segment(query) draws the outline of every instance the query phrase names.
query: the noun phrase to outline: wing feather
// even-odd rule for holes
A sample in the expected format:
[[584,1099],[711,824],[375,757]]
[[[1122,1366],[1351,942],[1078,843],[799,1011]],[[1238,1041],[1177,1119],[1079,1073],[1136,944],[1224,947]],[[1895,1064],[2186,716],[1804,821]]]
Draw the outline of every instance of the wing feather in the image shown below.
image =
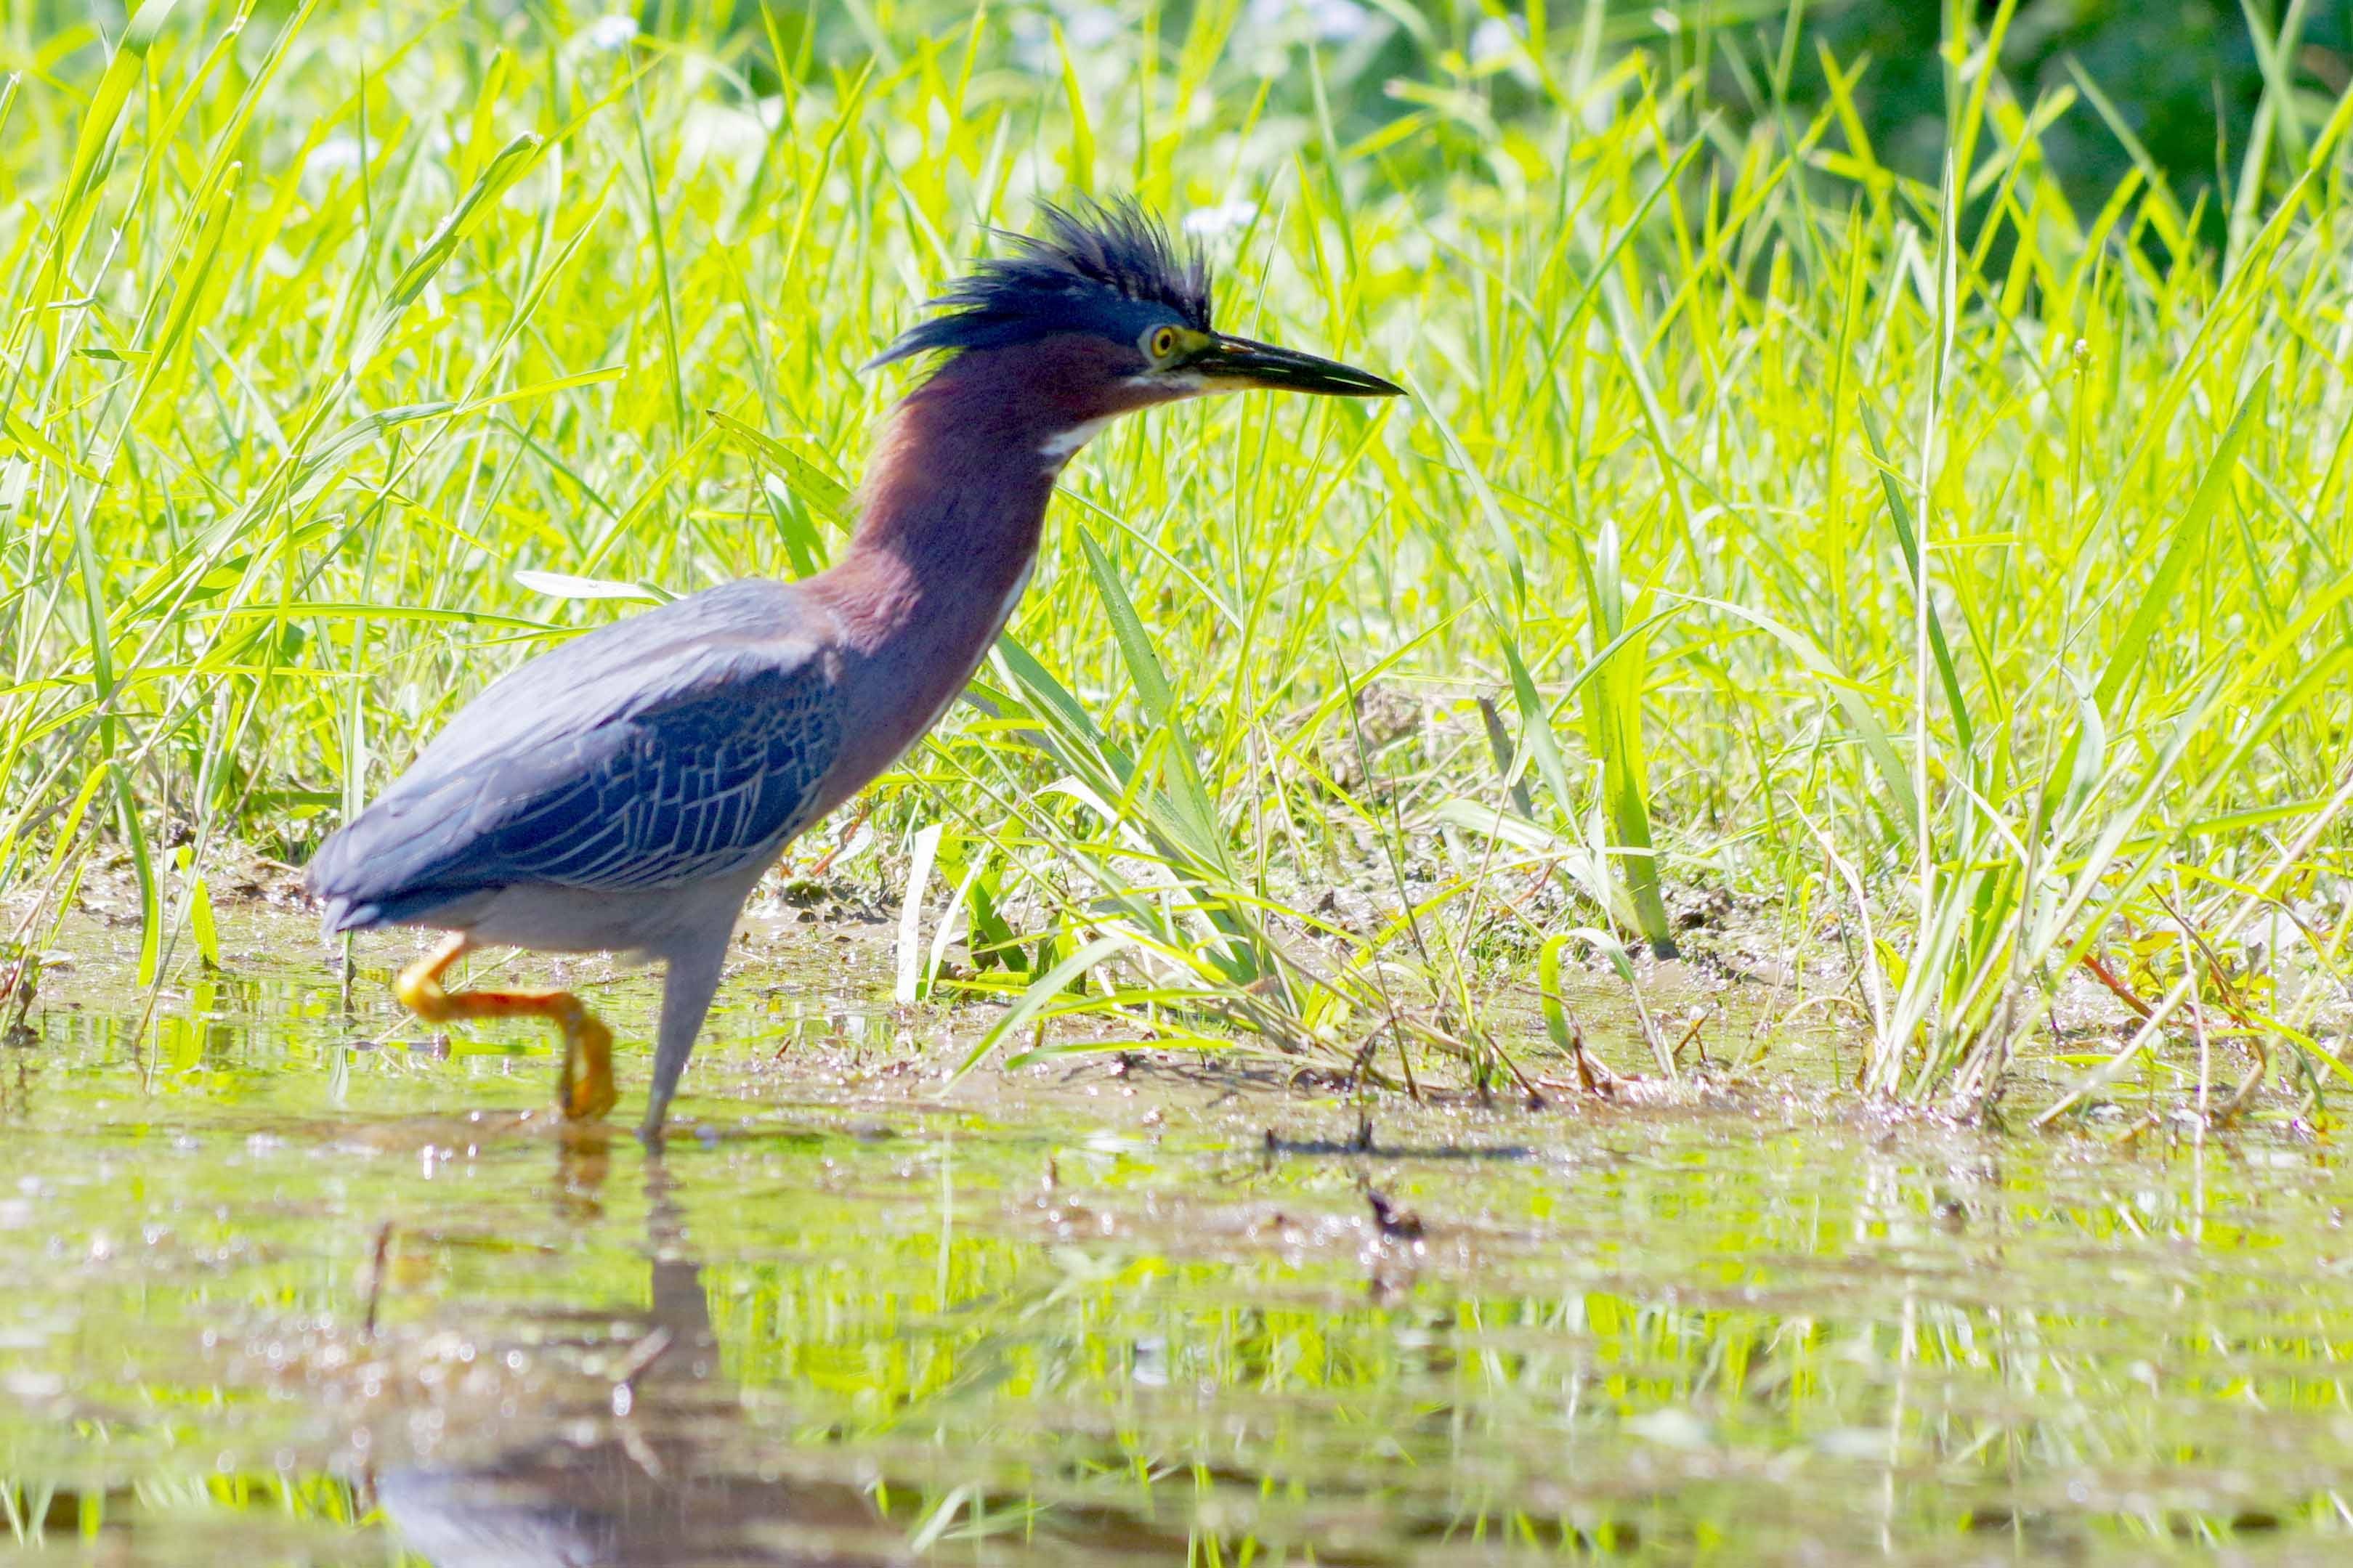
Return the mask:
[[327,901],[330,930],[353,929],[406,919],[480,889],[530,883],[611,891],[670,888],[727,872],[772,855],[807,823],[843,740],[836,689],[806,602],[786,585],[747,582],[691,597],[579,638],[502,678],[459,714],[390,790],[322,847],[308,873],[311,892]]

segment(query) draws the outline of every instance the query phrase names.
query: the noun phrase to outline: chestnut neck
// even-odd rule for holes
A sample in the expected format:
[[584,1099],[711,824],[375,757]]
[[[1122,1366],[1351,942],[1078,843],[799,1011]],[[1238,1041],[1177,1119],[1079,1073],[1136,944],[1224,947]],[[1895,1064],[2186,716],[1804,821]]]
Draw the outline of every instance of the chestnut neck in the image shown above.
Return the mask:
[[807,584],[836,618],[854,771],[881,772],[929,727],[962,689],[1014,609],[1038,554],[1044,515],[1060,469],[1075,446],[1068,437],[1103,414],[1089,407],[1086,388],[1103,389],[1101,374],[1085,374],[1084,345],[1067,338],[1051,338],[1011,348],[965,353],[943,367],[892,410],[860,490],[859,521],[842,558]]

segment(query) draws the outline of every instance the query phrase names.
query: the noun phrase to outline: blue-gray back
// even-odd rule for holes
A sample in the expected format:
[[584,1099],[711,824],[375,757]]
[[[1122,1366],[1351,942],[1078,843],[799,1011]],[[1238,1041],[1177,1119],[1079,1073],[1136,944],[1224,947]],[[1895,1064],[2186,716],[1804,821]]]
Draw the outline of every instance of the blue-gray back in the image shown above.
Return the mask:
[[502,677],[460,712],[390,790],[320,848],[308,873],[312,892],[327,901],[330,929],[352,929],[400,920],[481,889],[536,883],[599,890],[667,888],[722,874],[773,854],[806,820],[841,745],[839,710],[812,617],[824,616],[794,586],[750,579],[698,594],[578,637]]

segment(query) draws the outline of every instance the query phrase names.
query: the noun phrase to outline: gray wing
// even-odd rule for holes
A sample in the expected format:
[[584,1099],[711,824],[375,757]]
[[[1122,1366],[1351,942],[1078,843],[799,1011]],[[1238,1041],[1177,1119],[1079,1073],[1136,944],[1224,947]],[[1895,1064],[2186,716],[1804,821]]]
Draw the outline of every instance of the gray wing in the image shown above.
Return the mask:
[[757,582],[731,584],[586,635],[502,678],[469,706],[384,795],[322,847],[308,871],[311,892],[327,901],[330,930],[396,922],[482,889],[536,883],[608,891],[672,887],[721,874],[772,854],[806,824],[841,743],[839,711],[807,601],[790,586]]

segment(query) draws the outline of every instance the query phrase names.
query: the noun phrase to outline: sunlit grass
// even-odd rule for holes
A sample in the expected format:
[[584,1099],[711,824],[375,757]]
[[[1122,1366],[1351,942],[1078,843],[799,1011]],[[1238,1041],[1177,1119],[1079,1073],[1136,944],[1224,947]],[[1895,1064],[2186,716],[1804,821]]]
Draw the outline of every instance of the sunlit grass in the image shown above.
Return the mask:
[[[812,33],[799,17],[681,6],[634,39],[563,9],[293,6],[183,4],[159,26],[7,34],[0,577],[8,632],[0,739],[12,941],[37,949],[90,868],[120,851],[142,890],[150,981],[206,946],[204,866],[232,840],[298,860],[494,672],[561,632],[740,574],[809,572],[840,545],[866,432],[909,373],[856,368],[1033,196],[1129,190],[1208,236],[1225,321],[1397,374],[1413,406],[1235,400],[1131,422],[1073,467],[1040,575],[970,709],[878,789],[862,829],[822,828],[796,855],[914,900],[902,994],[1013,1001],[972,1029],[1000,1058],[1069,1047],[1051,1017],[1083,1012],[1092,1041],[1200,1042],[1323,1058],[1393,1087],[1516,1087],[1550,1073],[1574,1019],[1535,1032],[1537,977],[1571,955],[1636,984],[1694,890],[1725,889],[1757,913],[1736,938],[1799,965],[1789,1008],[1839,1007],[1868,1037],[1867,1091],[1978,1109],[2074,995],[2088,954],[2154,1016],[2136,1033],[2055,1046],[2107,1063],[2052,1109],[2080,1108],[2158,1050],[2201,1104],[2241,1109],[2250,1040],[2297,1100],[2345,1072],[2333,1034],[2353,908],[2341,880],[2347,603],[2348,110],[2276,91],[2221,255],[2194,246],[2195,216],[2146,168],[2095,212],[2071,207],[2036,139],[2076,95],[2021,100],[1980,32],[1952,39],[1945,172],[1925,185],[1883,164],[1842,98],[1811,121],[1784,104],[1780,21],[1689,37],[1609,19],[1465,53],[1476,16],[1372,21],[1414,68],[1230,5],[1134,12],[1107,37],[1068,40],[1034,13],[889,6]],[[1595,1043],[1622,1068],[1676,1070],[1659,1039]],[[1725,62],[1753,99],[1709,100]]]

